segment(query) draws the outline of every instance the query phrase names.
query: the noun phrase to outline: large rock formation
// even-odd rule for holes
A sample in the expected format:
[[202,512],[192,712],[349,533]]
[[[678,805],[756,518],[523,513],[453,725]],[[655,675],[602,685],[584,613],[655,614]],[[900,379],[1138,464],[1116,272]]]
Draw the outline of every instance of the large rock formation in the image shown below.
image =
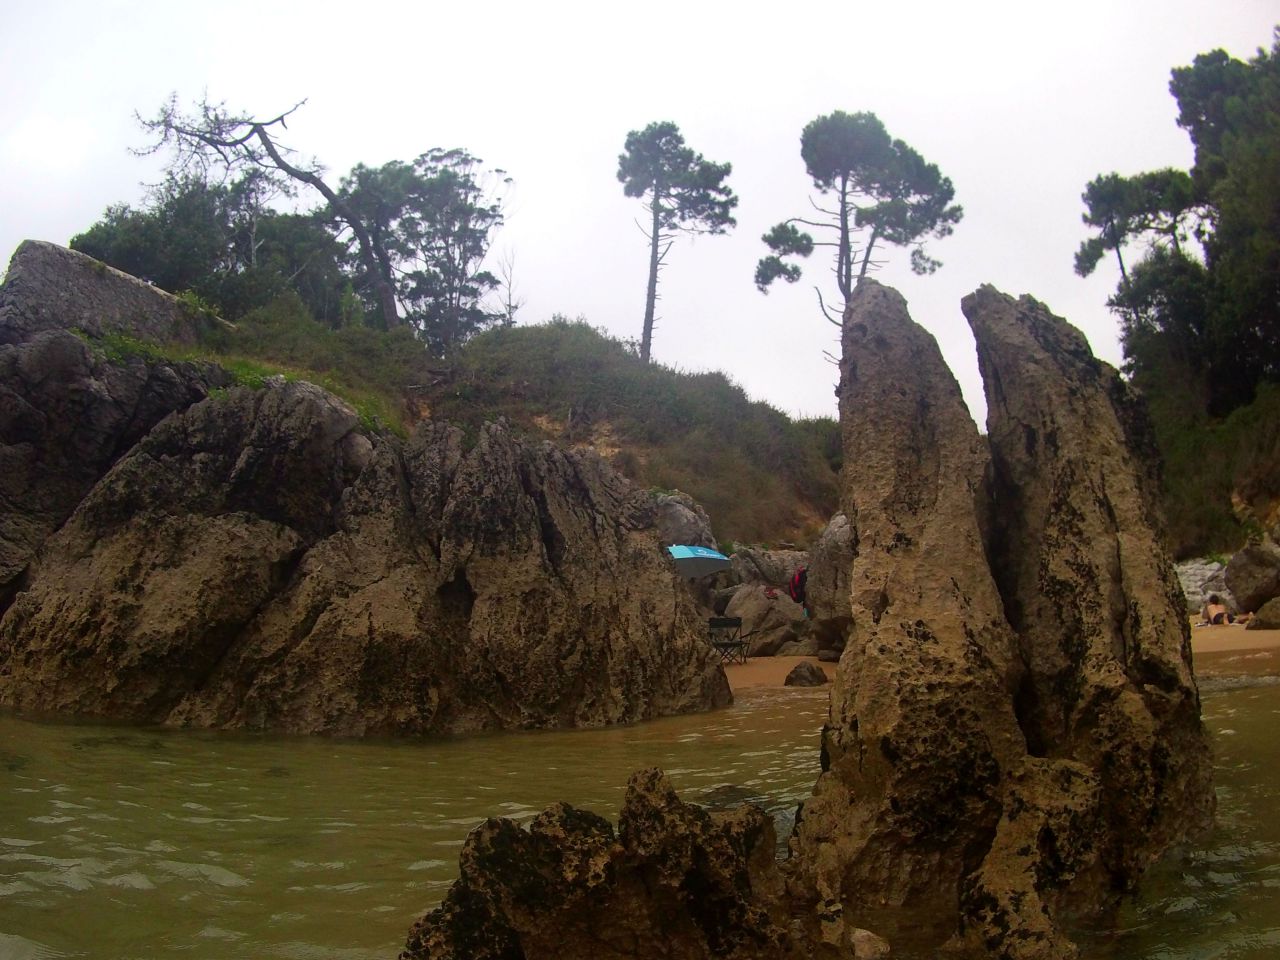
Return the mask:
[[[0,461],[24,464],[23,490],[48,484],[62,492],[48,502],[7,496],[0,507],[11,587],[0,627],[0,705],[24,710],[210,726],[353,734],[604,724],[727,704],[728,685],[656,534],[653,502],[594,456],[521,441],[502,425],[487,426],[471,446],[449,425],[423,423],[407,441],[367,432],[349,407],[311,384],[275,382],[262,390],[230,389],[200,401],[214,375],[140,357],[118,363],[94,352],[97,342],[48,328],[62,301],[30,286],[4,293],[9,368]],[[167,418],[157,424],[158,400],[141,417],[112,384],[174,383]],[[127,309],[144,311],[148,294],[165,310],[170,298],[129,281]],[[23,374],[50,351],[69,360],[45,366],[66,383],[50,394],[50,377]],[[56,254],[59,270],[99,275],[89,260]],[[48,250],[23,248],[22,279]],[[81,439],[86,455],[57,448],[65,434]],[[49,395],[81,403],[75,407],[48,406]],[[35,316],[46,325],[29,334],[24,318]],[[69,428],[60,416],[91,413]]]
[[0,294],[0,615],[7,607],[31,558],[44,540],[65,521],[88,491],[117,459],[171,411],[183,409],[231,381],[225,372],[211,364],[166,362],[136,354],[111,357],[96,335],[134,330],[134,335],[161,336],[179,341],[190,340],[203,320],[189,316],[176,299],[81,255],[49,244],[27,241],[16,251]]
[[1101,861],[1113,890],[1130,890],[1149,863],[1168,847],[1208,825],[1212,810],[1211,768],[1191,665],[1189,624],[1171,559],[1162,548],[1154,442],[1144,411],[1114,370],[1093,358],[1082,335],[1029,296],[1015,300],[986,286],[965,299],[962,306],[974,332],[988,399],[988,421],[993,467],[993,529],[991,557],[1011,624],[1017,632],[1027,669],[1016,704],[1032,756],[1077,760],[1099,777],[1103,829],[1100,837]]
[[1271,600],[1280,596],[1280,546],[1269,537],[1255,538],[1230,558],[1224,573],[1224,580],[1231,593],[1240,612],[1254,612]]
[[653,494],[657,506],[656,523],[663,544],[681,544],[707,547],[718,551],[718,544],[712,532],[710,519],[703,507],[690,496],[679,491]]
[[842,651],[852,624],[852,615],[850,605],[850,577],[856,552],[853,527],[844,513],[837,513],[831,519],[809,551],[806,591],[813,631],[824,648]]
[[[759,939],[757,956],[861,957],[884,949],[862,926],[871,926],[914,952],[1016,960],[1065,960],[1077,954],[1062,928],[1063,919],[1113,904],[1163,850],[1207,826],[1212,806],[1208,752],[1200,722],[1181,591],[1159,542],[1148,434],[1139,408],[1113,371],[1093,359],[1079,334],[1031,300],[1014,301],[986,288],[965,300],[989,393],[990,461],[932,338],[910,320],[901,296],[869,280],[861,284],[845,315],[841,397],[845,452],[843,508],[849,524],[851,626],[823,736],[822,775],[798,816],[786,874],[790,940]],[[542,940],[525,918],[540,904],[560,918],[570,903],[596,918],[600,904],[583,894],[581,879],[547,897],[541,880],[518,899],[496,871],[515,867],[505,858],[459,884],[447,905],[415,933],[413,955],[445,957],[475,929],[502,930],[511,956]],[[661,917],[644,904],[628,913],[643,918],[629,954],[608,940],[574,941],[558,954],[565,958],[647,954],[702,958],[729,952],[686,934],[700,907],[659,893]],[[528,841],[535,865],[578,864],[580,843],[565,830],[538,828]],[[660,839],[648,864],[628,863],[629,873],[660,871],[668,846]],[[738,850],[736,873],[745,877],[755,846]],[[674,947],[658,951],[662,930],[680,931]],[[484,909],[468,914],[455,906],[478,899]],[[757,906],[772,914],[772,899],[758,895]]]
[[845,450],[841,502],[856,546],[851,575],[852,626],[832,694],[831,718],[823,739],[823,773],[806,804],[793,841],[802,896],[816,898],[825,941],[835,946],[848,940],[847,913],[861,925],[891,934],[904,906],[946,924],[936,939],[951,932],[961,880],[972,869],[975,852],[987,848],[1001,814],[1004,777],[1027,751],[1011,705],[1021,665],[986,561],[976,505],[982,496],[985,453],[956,383],[931,336],[912,322],[900,295],[872,281],[863,281],[845,314],[840,399]]

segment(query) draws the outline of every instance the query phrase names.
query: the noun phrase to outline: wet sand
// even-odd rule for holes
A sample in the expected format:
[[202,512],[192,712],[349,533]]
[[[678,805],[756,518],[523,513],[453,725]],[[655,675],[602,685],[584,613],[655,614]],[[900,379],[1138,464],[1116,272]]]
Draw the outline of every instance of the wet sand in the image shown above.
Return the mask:
[[731,688],[735,692],[749,688],[768,687],[783,687],[786,675],[799,663],[805,661],[815,664],[821,668],[830,680],[834,679],[836,665],[832,663],[823,663],[811,656],[783,656],[781,657],[761,657],[749,658],[745,664],[735,663],[725,665],[725,672]]
[[1192,627],[1192,643],[1195,672],[1198,680],[1217,680],[1232,678],[1280,677],[1280,630],[1247,630],[1240,625]]
[[[1229,625],[1225,626],[1192,627],[1194,667],[1197,678],[1217,681],[1223,679],[1280,676],[1280,630],[1247,630],[1242,626]],[[732,690],[737,691],[753,688],[783,687],[786,676],[800,661],[816,663],[830,679],[834,679],[836,664],[821,663],[814,657],[758,657],[749,659],[746,664],[725,664],[725,671]]]

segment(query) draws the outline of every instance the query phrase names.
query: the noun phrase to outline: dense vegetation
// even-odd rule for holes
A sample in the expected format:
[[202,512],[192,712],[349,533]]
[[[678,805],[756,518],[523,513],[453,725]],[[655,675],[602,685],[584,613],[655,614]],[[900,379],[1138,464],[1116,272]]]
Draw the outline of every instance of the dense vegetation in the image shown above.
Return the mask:
[[[1173,70],[1170,89],[1179,106],[1179,125],[1188,132],[1196,151],[1190,171],[1167,169],[1127,177],[1115,173],[1100,176],[1086,186],[1084,221],[1097,231],[1076,254],[1076,271],[1087,276],[1108,253],[1117,257],[1122,281],[1109,303],[1120,319],[1127,373],[1147,397],[1165,464],[1166,502],[1175,552],[1182,556],[1232,549],[1261,525],[1275,521],[1280,497],[1280,233],[1280,31],[1272,48],[1243,63],[1219,50],[1197,56],[1192,65]],[[1123,253],[1130,244],[1139,247],[1139,259],[1127,264]]]

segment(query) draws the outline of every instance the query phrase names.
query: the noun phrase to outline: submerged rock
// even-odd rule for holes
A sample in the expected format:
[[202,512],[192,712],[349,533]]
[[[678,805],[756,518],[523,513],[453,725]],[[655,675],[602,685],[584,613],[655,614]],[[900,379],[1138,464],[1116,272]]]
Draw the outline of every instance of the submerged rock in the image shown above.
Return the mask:
[[809,687],[826,685],[829,681],[823,670],[814,664],[806,661],[798,664],[788,673],[784,681],[784,686],[792,686]]

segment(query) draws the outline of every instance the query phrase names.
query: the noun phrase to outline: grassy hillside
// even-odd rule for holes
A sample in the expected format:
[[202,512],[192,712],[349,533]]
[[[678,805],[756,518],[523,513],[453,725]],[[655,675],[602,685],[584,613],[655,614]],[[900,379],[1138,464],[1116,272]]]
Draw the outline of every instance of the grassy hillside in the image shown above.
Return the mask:
[[838,507],[839,430],[835,419],[793,421],[767,404],[749,401],[743,390],[720,373],[685,373],[655,364],[644,365],[625,345],[578,320],[496,330],[477,336],[450,362],[431,360],[408,330],[381,333],[361,326],[334,330],[314,322],[299,300],[287,296],[242,318],[233,330],[218,331],[194,356],[217,360],[250,384],[273,372],[314,381],[350,401],[366,420],[404,434],[420,417],[446,418],[473,433],[483,421],[505,417],[523,432],[571,446],[592,446],[629,477],[647,488],[685,491],[705,506],[720,541],[808,543]]
[[655,364],[643,364],[625,345],[582,322],[557,319],[548,324],[492,330],[473,339],[444,375],[417,392],[430,415],[472,426],[500,414],[526,429],[570,445],[592,445],[626,475],[647,487],[683,490],[704,505],[720,539],[746,542],[809,541],[837,509],[838,427],[834,418],[795,422],[767,404],[749,400],[744,391],[721,373],[685,373]]

